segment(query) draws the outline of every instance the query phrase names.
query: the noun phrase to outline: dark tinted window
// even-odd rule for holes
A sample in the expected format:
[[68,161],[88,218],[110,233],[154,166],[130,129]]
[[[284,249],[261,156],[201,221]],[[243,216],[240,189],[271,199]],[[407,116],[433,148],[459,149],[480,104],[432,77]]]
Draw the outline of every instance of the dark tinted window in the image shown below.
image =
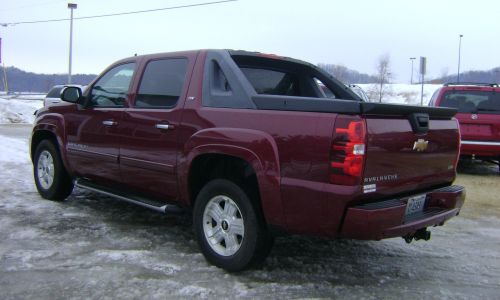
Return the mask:
[[54,87],[47,93],[46,97],[49,98],[60,98],[60,93],[63,87],[61,86],[59,87]]
[[497,114],[500,113],[500,94],[498,93],[487,91],[449,91],[444,94],[441,100],[439,106],[446,107],[450,107],[457,108],[459,112],[466,113],[493,113]]
[[132,78],[134,73],[135,63],[127,63],[115,67],[110,70],[99,79],[92,88],[90,96],[90,100],[93,106],[100,107],[113,107],[117,106],[120,107],[124,105]]
[[175,106],[181,94],[182,88],[184,84],[186,74],[188,59],[165,59],[163,60],[156,60],[148,63],[144,72],[139,89],[135,104],[136,107],[149,108],[161,107],[166,108]]
[[258,94],[279,95],[301,96],[299,82],[295,75],[288,73],[266,69],[250,68],[244,68],[240,68]]

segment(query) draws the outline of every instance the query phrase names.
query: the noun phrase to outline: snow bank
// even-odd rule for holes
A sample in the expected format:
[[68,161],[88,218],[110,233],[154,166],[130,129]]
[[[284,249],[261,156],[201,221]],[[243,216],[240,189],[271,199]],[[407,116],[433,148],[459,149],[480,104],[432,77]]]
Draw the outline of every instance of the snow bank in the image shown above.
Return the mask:
[[[412,85],[408,84],[387,84],[386,86],[387,90],[384,95],[382,101],[384,103],[394,103],[405,104],[420,105],[421,101],[421,85],[417,84]],[[379,100],[378,87],[376,84],[358,84],[368,95],[371,101],[376,102]],[[427,105],[434,92],[443,85],[439,84],[424,84],[423,104]]]
[[37,100],[31,100],[9,99],[0,98],[0,123],[33,123],[35,116],[33,115],[35,111],[43,106],[43,101]]

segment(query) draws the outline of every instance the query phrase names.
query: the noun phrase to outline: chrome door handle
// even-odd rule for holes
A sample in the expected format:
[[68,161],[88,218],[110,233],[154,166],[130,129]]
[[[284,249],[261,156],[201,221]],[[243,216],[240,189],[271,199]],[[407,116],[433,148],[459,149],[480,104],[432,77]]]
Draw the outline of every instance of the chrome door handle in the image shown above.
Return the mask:
[[112,120],[104,120],[106,121],[102,121],[102,124],[106,126],[116,126],[117,124],[117,122]]
[[169,124],[165,124],[159,123],[161,124],[157,124],[154,126],[158,129],[165,130],[169,130],[174,129],[174,126]]

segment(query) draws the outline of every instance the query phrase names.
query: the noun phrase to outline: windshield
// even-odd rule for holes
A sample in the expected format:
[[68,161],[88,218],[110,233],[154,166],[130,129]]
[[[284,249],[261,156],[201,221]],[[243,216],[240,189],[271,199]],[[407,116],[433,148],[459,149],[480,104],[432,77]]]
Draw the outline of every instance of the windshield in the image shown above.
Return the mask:
[[457,108],[459,113],[481,113],[500,114],[500,93],[489,91],[449,91],[444,94],[439,106]]

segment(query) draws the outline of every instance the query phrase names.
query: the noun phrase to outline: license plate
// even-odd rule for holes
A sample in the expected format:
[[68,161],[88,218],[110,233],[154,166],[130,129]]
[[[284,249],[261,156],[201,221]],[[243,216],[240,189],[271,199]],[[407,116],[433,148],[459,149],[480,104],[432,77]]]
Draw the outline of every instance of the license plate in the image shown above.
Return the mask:
[[409,198],[408,200],[405,214],[408,215],[418,212],[422,211],[424,207],[426,198],[425,194],[421,195],[420,195]]

